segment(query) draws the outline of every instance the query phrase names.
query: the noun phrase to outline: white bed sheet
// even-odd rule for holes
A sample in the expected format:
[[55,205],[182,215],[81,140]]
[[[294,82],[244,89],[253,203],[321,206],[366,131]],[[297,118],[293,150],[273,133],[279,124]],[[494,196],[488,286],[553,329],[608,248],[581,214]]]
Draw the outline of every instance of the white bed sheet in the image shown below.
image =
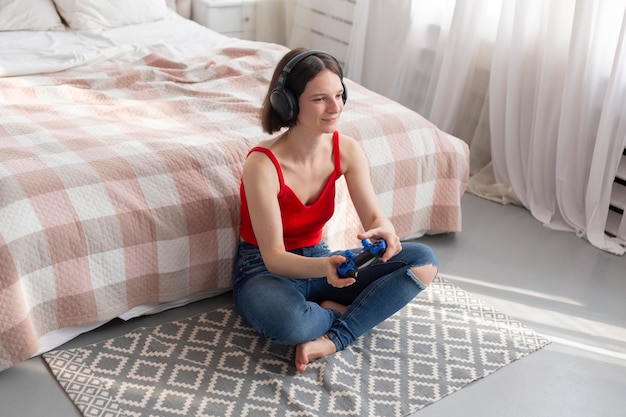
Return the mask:
[[0,32],[0,76],[13,76],[55,72],[81,65],[107,59],[123,60],[137,54],[130,54],[148,47],[153,51],[156,46],[159,50],[176,52],[176,56],[197,56],[205,48],[228,41],[228,37],[201,26],[170,11],[165,19],[138,25],[133,25],[104,30],[98,33],[80,32],[68,30],[63,32],[55,31],[30,31]]

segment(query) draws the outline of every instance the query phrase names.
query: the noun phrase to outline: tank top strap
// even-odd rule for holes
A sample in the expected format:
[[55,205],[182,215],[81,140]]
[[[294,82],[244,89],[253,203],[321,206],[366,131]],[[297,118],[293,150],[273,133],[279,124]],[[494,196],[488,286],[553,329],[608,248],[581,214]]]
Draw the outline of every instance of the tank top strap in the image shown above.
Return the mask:
[[284,187],[284,178],[282,170],[278,161],[274,154],[270,150],[266,148],[256,146],[249,150],[248,156],[253,152],[261,152],[265,154],[271,160],[275,167],[279,178],[279,184],[281,191]]
[[333,135],[333,150],[335,170],[335,178],[339,178],[342,174],[341,167],[341,158],[339,142],[339,132],[335,131]]

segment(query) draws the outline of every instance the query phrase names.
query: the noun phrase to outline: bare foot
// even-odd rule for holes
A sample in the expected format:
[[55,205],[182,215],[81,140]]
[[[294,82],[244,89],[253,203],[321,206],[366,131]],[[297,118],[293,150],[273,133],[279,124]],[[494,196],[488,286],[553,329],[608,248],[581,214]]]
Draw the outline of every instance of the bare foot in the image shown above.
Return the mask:
[[324,308],[331,309],[337,311],[341,314],[343,314],[347,311],[348,307],[348,306],[343,305],[333,301],[332,301],[327,300],[320,303],[320,306]]
[[299,372],[304,372],[310,362],[332,354],[336,352],[336,348],[333,342],[324,334],[315,340],[303,343],[296,346],[296,352],[295,363],[296,367]]

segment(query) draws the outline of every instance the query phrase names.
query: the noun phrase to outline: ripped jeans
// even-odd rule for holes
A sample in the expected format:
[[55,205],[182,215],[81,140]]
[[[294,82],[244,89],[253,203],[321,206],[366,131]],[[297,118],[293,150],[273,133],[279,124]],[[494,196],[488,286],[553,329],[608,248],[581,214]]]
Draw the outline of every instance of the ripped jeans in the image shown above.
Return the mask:
[[[377,260],[369,267],[359,272],[355,284],[342,289],[333,287],[327,283],[326,277],[305,279],[292,279],[272,274],[265,267],[258,247],[242,241],[239,248],[234,271],[234,303],[240,315],[263,336],[276,343],[294,345],[313,340],[325,334],[335,345],[338,351],[342,350],[362,335],[401,309],[426,287],[410,270],[411,267],[433,264],[438,268],[439,264],[431,248],[423,244],[415,242],[402,242],[403,250],[385,263]],[[323,241],[317,245],[291,251],[307,257],[321,257],[344,252],[332,252]],[[333,301],[350,307],[343,315],[334,310],[323,308],[318,304],[326,300]]]

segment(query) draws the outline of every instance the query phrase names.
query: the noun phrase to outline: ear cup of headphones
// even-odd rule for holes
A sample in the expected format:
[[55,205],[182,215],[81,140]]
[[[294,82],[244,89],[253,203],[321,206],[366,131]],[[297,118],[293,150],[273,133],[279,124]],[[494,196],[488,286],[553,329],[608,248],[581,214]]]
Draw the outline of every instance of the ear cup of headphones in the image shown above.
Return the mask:
[[272,90],[270,97],[270,102],[272,107],[283,121],[289,121],[295,118],[298,113],[298,103],[294,96],[290,91],[280,87],[277,87]]

